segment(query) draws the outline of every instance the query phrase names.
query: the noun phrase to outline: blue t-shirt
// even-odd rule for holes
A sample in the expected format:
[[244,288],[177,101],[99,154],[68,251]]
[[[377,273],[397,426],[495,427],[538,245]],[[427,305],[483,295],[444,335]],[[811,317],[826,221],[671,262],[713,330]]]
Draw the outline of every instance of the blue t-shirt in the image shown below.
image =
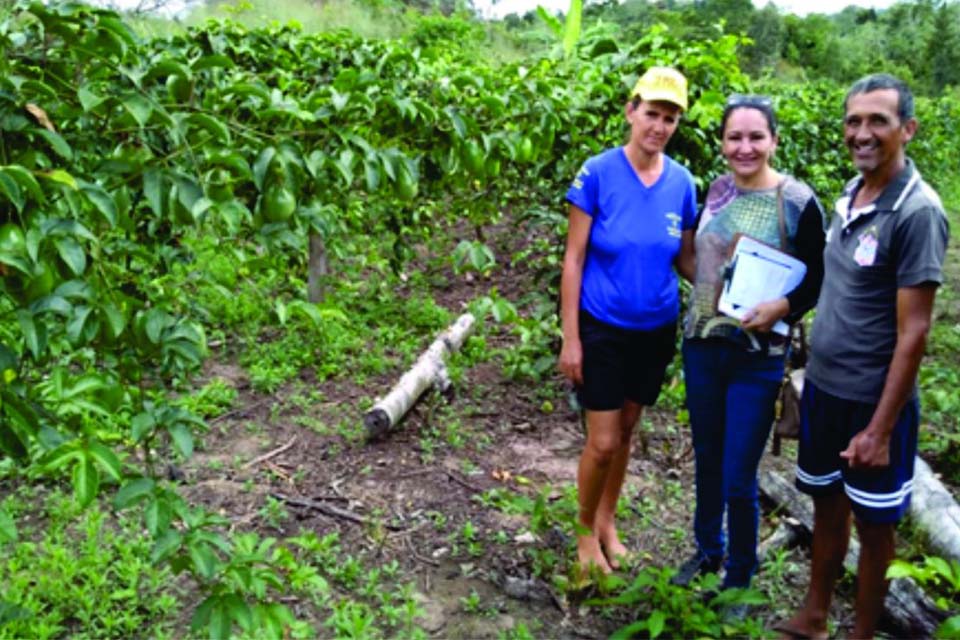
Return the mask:
[[580,170],[567,193],[566,200],[593,217],[582,279],[580,307],[601,321],[623,328],[649,330],[675,321],[679,312],[678,280],[673,268],[673,261],[680,248],[682,231],[694,228],[696,216],[696,192],[693,178],[688,170],[665,155],[662,174],[650,188],[643,184],[629,161],[623,148],[619,147],[604,152],[588,160]]

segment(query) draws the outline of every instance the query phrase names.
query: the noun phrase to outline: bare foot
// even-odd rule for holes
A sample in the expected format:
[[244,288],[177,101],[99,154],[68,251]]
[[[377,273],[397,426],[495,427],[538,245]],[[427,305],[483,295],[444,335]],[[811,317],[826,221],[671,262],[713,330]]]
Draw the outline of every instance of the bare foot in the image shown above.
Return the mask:
[[597,536],[593,535],[579,536],[577,541],[580,579],[587,580],[592,571],[598,571],[604,574],[610,574],[612,570],[605,557],[601,549]]
[[816,640],[828,640],[829,636],[826,625],[826,621],[815,621],[805,610],[801,610],[794,615],[791,619],[779,622],[773,626],[773,630],[781,632],[780,640],[801,640],[805,639]]
[[600,531],[598,535],[599,541],[610,567],[614,570],[620,569],[622,563],[630,557],[630,552],[619,540],[618,533],[615,527],[611,526],[610,527]]

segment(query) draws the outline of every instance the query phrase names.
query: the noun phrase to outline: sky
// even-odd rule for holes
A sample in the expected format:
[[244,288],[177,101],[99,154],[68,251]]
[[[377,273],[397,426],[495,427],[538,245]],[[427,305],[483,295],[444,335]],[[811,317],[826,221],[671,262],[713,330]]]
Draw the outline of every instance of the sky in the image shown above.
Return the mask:
[[[895,0],[819,0],[775,0],[774,2],[782,11],[802,15],[819,12],[824,13],[834,13],[851,4],[867,8],[885,8],[893,4]],[[483,15],[491,17],[501,17],[510,13],[517,13],[522,15],[528,11],[533,10],[540,4],[552,11],[565,11],[569,6],[569,0],[499,0],[493,5],[490,0],[474,0],[474,4]],[[756,6],[761,7],[766,5],[768,0],[753,0]]]

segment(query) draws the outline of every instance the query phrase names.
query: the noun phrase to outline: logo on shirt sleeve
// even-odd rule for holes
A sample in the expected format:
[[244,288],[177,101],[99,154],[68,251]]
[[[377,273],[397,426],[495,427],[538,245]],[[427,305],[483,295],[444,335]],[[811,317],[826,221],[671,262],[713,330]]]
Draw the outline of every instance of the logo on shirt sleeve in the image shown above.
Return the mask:
[[589,171],[585,165],[581,167],[581,168],[572,182],[572,187],[578,189],[582,189],[583,183],[581,177],[589,175]]
[[854,253],[854,260],[859,266],[864,267],[871,266],[875,263],[878,244],[877,231],[876,227],[871,227],[859,235],[858,240],[858,245]]
[[674,212],[671,212],[664,215],[667,220],[667,232],[671,237],[680,238],[682,235],[681,226],[680,226],[682,218],[680,215]]

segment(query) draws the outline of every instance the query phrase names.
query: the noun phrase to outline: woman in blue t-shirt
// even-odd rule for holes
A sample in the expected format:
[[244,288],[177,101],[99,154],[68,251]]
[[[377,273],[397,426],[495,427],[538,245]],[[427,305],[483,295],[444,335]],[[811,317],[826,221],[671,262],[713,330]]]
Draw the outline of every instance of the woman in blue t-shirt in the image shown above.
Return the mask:
[[563,342],[558,369],[574,383],[586,415],[587,439],[577,473],[579,505],[578,558],[581,577],[594,568],[608,574],[629,553],[618,537],[614,516],[630,453],[630,437],[644,405],[651,406],[658,397],[667,366],[673,358],[679,302],[675,264],[690,278],[697,196],[691,173],[663,153],[676,128],[683,110],[687,108],[687,82],[683,75],[671,68],[652,67],[638,81],[624,110],[631,129],[626,144],[590,158],[581,168],[565,197],[570,204],[569,225],[561,284],[561,314]]
[[[787,343],[785,324],[796,322],[816,303],[823,275],[824,217],[822,208],[810,186],[777,171],[770,165],[778,142],[777,125],[770,97],[734,95],[726,103],[721,122],[722,152],[730,170],[711,184],[696,232],[696,268],[684,331],[683,355],[687,400],[696,459],[695,553],[679,569],[672,582],[685,585],[697,574],[715,572],[725,565],[723,587],[747,587],[757,567],[756,551],[758,523],[757,469],[774,417],[775,401],[782,381]],[[742,234],[796,256],[807,266],[802,282],[786,294],[758,304],[739,320],[718,312],[717,307],[731,250]]]

